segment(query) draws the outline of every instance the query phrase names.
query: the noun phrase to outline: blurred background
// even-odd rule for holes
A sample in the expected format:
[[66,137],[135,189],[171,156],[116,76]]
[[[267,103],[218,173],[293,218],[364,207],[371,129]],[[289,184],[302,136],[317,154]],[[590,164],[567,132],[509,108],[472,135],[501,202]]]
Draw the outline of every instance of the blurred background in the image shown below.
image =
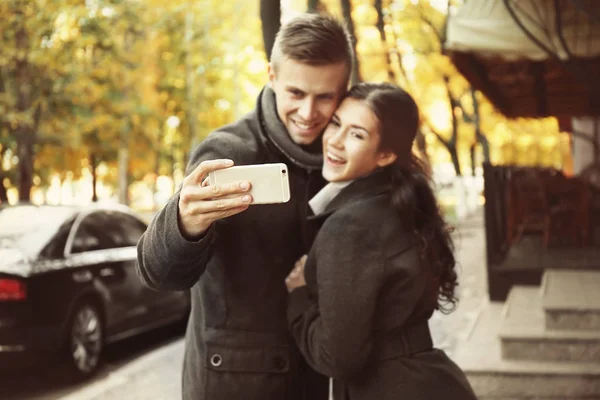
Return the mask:
[[423,116],[417,151],[430,163],[447,213],[462,216],[482,202],[482,162],[552,167],[569,171],[571,164],[569,135],[561,130],[556,118],[528,119],[505,119],[457,70],[443,50],[447,19],[463,3],[459,1],[373,0],[270,1],[154,0],[82,0],[31,1],[5,0],[0,3],[2,43],[0,61],[0,203],[84,204],[93,201],[119,202],[140,210],[155,210],[164,205],[182,179],[189,150],[214,129],[232,121],[252,109],[258,93],[267,78],[267,55],[280,22],[310,8],[345,18],[357,40],[358,68],[353,78],[370,81],[391,81],[405,88],[416,98]]
[[[344,20],[355,39],[356,61],[351,81],[390,81],[410,91],[420,107],[421,125],[414,149],[431,170],[439,202],[455,230],[459,307],[450,315],[435,313],[430,323],[436,347],[444,349],[466,373],[481,400],[531,400],[600,399],[600,65],[600,2],[591,0],[0,0],[0,371],[0,399],[37,400],[170,399],[179,398],[184,326],[189,310],[189,295],[183,292],[166,295],[143,288],[135,272],[136,243],[150,218],[169,200],[184,177],[189,152],[211,132],[251,111],[267,77],[267,61],[278,27],[296,14],[308,11],[331,14]],[[16,370],[15,359],[32,349],[36,365],[41,348],[64,352],[70,373],[45,369]]]

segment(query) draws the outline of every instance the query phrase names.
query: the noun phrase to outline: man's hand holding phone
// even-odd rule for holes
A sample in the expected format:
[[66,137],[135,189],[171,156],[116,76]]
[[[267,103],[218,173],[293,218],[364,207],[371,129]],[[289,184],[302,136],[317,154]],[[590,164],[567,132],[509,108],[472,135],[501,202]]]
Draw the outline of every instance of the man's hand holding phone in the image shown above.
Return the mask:
[[249,193],[251,186],[250,181],[243,181],[221,184],[209,185],[206,178],[210,172],[231,167],[235,163],[231,160],[222,159],[216,160],[203,161],[184,179],[178,202],[179,214],[178,220],[180,230],[186,238],[196,238],[204,234],[213,222],[239,213],[246,210],[252,201],[252,197]]

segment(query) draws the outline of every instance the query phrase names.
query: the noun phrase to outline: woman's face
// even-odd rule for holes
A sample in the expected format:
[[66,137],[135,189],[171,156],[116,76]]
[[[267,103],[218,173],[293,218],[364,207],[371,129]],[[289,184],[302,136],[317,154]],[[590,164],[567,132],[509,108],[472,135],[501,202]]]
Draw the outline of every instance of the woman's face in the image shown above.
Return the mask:
[[324,161],[322,175],[328,182],[341,182],[353,180],[370,174],[378,168],[391,164],[395,159],[395,154],[378,150],[380,139],[380,123],[376,116],[363,100],[347,98],[341,104],[335,112],[323,135],[323,147]]

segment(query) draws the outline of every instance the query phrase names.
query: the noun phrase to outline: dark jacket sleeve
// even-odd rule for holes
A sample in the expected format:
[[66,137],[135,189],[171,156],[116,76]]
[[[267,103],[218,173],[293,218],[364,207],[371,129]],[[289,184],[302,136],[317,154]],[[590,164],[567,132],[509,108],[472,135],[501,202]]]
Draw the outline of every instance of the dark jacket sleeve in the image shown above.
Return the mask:
[[308,363],[319,372],[335,378],[348,378],[360,371],[365,364],[372,348],[373,320],[377,298],[382,282],[383,256],[378,236],[363,218],[341,211],[331,216],[324,224],[314,244],[317,248],[311,255],[316,263],[318,291],[318,303],[309,298],[306,288],[295,289],[290,295],[288,306],[288,318],[292,333],[300,349]]
[[[210,258],[210,254],[214,237],[214,223],[199,241],[189,241],[182,235],[178,225],[178,211],[179,189],[161,211],[156,215],[137,244],[137,271],[140,278],[145,285],[156,290],[184,290],[193,286],[202,275]],[[253,147],[237,136],[226,132],[215,132],[196,148],[191,155],[186,174],[191,173],[202,161],[226,158],[233,159],[237,165],[242,159],[247,162],[247,158],[243,154]]]

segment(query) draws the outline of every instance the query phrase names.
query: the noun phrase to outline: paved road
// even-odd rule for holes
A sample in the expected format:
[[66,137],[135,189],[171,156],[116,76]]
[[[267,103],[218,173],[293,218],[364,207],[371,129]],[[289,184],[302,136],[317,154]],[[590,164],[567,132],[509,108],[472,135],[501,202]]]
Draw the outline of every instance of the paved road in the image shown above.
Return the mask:
[[180,391],[181,362],[183,354],[183,326],[177,325],[164,328],[123,341],[107,348],[105,362],[100,371],[91,381],[78,384],[71,383],[59,372],[51,368],[0,376],[0,400],[99,400],[103,399],[118,400],[143,400],[178,399]]
[[[160,330],[116,345],[109,349],[106,364],[96,378],[86,384],[70,385],[51,372],[39,372],[25,376],[18,376],[0,379],[0,400],[114,400],[118,399],[137,400],[171,400],[180,398],[180,379],[183,351],[183,342],[181,329],[171,329]],[[487,301],[487,294],[485,262],[485,241],[483,227],[483,216],[479,213],[458,224],[455,234],[456,255],[458,262],[460,285],[458,291],[460,302],[458,308],[449,315],[435,314],[430,323],[436,346],[445,349],[451,357],[457,342],[464,338],[472,327],[481,308]]]

